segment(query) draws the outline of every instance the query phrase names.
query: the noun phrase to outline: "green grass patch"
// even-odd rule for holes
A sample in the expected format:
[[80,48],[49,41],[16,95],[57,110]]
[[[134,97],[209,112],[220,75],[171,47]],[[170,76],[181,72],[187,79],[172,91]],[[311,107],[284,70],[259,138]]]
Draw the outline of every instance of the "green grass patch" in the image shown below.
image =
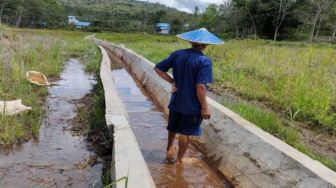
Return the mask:
[[294,128],[286,126],[280,121],[275,113],[252,104],[245,102],[233,102],[226,100],[222,100],[221,103],[235,112],[239,114],[244,118],[253,123],[262,129],[270,133],[290,145],[314,159],[319,161],[326,166],[332,170],[336,171],[336,162],[328,158],[309,149],[302,144],[298,136],[298,132]]
[[276,114],[270,111],[268,111],[257,106],[246,102],[231,102],[227,101],[223,100],[225,101],[220,101],[223,105],[229,108],[239,114],[244,118],[250,121],[255,124],[259,127],[275,136],[289,144],[293,146],[299,142],[297,131],[293,128],[284,126],[283,124],[278,118]]

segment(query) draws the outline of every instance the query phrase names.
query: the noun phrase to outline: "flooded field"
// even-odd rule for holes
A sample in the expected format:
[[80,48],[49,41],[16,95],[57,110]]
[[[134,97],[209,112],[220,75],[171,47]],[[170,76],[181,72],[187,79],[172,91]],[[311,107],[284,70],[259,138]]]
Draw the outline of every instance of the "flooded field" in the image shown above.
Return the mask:
[[229,187],[223,178],[212,169],[210,168],[201,152],[200,152],[191,144],[186,155],[186,158],[189,162],[182,165],[173,164],[165,162],[165,155],[167,139],[167,133],[166,129],[167,121],[163,113],[159,111],[155,105],[143,90],[138,87],[135,82],[125,69],[113,69],[112,73],[116,83],[119,94],[123,101],[128,112],[129,120],[138,142],[141,150],[155,183],[159,187],[175,188],[200,187]]
[[56,85],[49,88],[49,95],[47,98],[45,106],[46,110],[46,115],[41,126],[39,134],[39,139],[35,141],[30,141],[10,151],[5,151],[0,154],[0,188],[19,188],[23,187],[27,188],[52,187],[76,187],[80,188],[91,187],[102,187],[101,176],[103,166],[99,159],[93,151],[90,145],[86,142],[84,137],[72,134],[71,129],[72,125],[72,121],[76,116],[76,107],[81,104],[77,101],[89,93],[94,83],[93,76],[85,73],[83,69],[83,64],[76,59],[70,59],[66,64],[64,70],[61,75],[61,78]]

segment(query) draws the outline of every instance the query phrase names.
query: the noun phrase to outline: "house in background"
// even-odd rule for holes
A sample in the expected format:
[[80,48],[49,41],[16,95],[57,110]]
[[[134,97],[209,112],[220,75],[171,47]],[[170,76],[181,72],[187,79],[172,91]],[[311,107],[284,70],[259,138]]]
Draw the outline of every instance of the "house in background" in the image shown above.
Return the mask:
[[184,24],[183,27],[184,31],[189,31],[190,29],[190,24],[188,23]]
[[154,32],[158,34],[165,34],[165,35],[169,34],[171,28],[169,23],[158,23],[154,25]]
[[90,26],[91,24],[90,22],[86,22],[77,20],[76,16],[68,16],[68,23],[73,25],[77,28],[80,29],[85,28]]
[[77,22],[76,24],[75,22],[75,27],[78,29],[89,27],[91,24],[90,22]]
[[74,23],[78,22],[80,21],[76,19],[76,16],[68,16],[68,23],[71,24],[76,24]]

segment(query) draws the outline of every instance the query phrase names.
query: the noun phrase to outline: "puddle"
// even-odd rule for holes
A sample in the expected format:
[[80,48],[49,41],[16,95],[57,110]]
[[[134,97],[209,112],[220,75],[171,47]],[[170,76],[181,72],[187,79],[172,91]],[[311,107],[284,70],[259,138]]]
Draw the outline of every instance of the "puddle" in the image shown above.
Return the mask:
[[[27,188],[52,187],[78,187],[82,188],[89,187],[102,187],[101,176],[103,166],[100,161],[85,140],[84,136],[73,136],[69,130],[72,128],[71,120],[76,117],[76,100],[80,99],[89,93],[94,83],[92,75],[84,73],[82,64],[76,59],[70,59],[66,64],[60,80],[53,86],[49,88],[49,95],[46,102],[46,115],[39,131],[39,139],[36,141],[30,141],[24,144],[20,147],[0,155],[0,187],[3,188],[23,187]],[[94,165],[89,165],[93,158],[99,161]]]
[[112,73],[116,83],[119,94],[128,112],[130,123],[140,146],[141,150],[152,176],[157,187],[177,188],[198,187],[229,187],[225,180],[209,167],[207,163],[205,162],[204,157],[194,146],[190,145],[186,157],[189,162],[183,165],[168,164],[164,162],[167,140],[167,132],[166,130],[167,122],[163,114],[158,110],[156,106],[146,94],[143,90],[139,89],[132,78],[125,69],[113,69]]

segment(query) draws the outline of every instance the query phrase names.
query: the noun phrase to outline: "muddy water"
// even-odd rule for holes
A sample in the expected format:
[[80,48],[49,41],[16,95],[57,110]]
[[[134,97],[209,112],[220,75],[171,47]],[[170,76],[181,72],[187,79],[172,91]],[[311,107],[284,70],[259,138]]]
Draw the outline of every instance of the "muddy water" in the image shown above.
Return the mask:
[[[5,154],[0,154],[0,188],[12,188],[65,187],[76,187],[80,188],[91,187],[101,187],[101,178],[102,166],[96,156],[92,151],[82,136],[73,136],[70,131],[72,125],[71,121],[76,115],[76,100],[80,99],[90,92],[93,82],[92,76],[84,73],[82,64],[77,59],[70,59],[67,63],[59,81],[56,85],[49,88],[49,95],[45,105],[47,112],[40,129],[38,141],[31,141],[16,149]],[[97,164],[92,166],[89,164],[97,159]]]
[[119,94],[123,101],[128,112],[130,123],[137,139],[146,162],[157,186],[158,187],[176,188],[199,187],[228,187],[223,178],[221,177],[210,168],[205,161],[204,157],[196,148],[191,145],[188,149],[186,156],[189,162],[182,165],[170,164],[165,161],[165,152],[167,140],[167,133],[166,128],[167,122],[163,114],[156,107],[143,90],[139,89],[131,77],[125,69],[113,69],[112,73],[118,88]]

